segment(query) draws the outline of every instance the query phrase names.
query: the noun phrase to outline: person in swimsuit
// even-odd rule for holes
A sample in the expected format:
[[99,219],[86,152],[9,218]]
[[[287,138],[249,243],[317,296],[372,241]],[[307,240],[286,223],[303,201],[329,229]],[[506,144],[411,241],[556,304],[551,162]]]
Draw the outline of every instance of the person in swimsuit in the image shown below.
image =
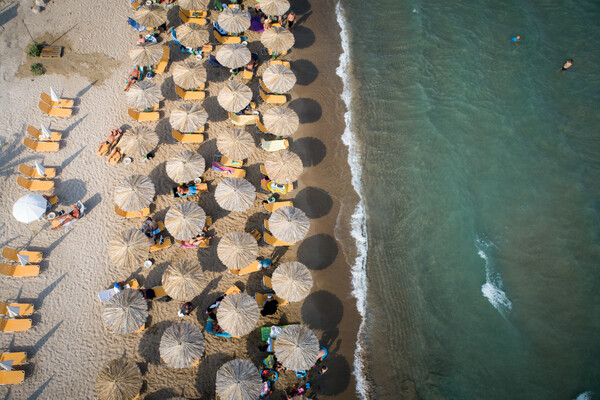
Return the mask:
[[295,22],[295,13],[292,11],[290,11],[287,17],[287,27],[290,31]]
[[78,219],[81,217],[81,213],[79,207],[75,204],[70,205],[73,207],[72,211],[65,216],[64,217],[60,217],[61,219],[58,225],[51,229],[55,230],[61,227],[67,223],[74,220]]
[[561,71],[565,71],[571,67],[573,65],[574,61],[573,59],[568,59],[564,64],[561,69]]
[[133,84],[138,81],[139,81],[141,74],[141,68],[137,65],[136,65],[130,74],[130,75],[127,81],[124,91],[128,91]]
[[520,38],[520,36],[518,35],[513,37],[509,40],[513,43],[515,43],[519,42]]
[[185,186],[187,185],[177,186],[177,193],[179,196],[192,195],[197,194],[197,188],[195,185]]

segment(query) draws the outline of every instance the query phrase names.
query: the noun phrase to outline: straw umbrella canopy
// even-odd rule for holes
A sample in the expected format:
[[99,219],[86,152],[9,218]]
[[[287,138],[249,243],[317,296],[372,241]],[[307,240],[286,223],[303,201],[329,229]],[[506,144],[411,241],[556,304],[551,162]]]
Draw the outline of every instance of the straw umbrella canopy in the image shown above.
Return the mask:
[[173,263],[168,266],[162,277],[162,284],[167,294],[174,299],[182,301],[189,301],[200,294],[206,285],[205,276],[199,263],[191,260],[182,260]]
[[253,136],[245,130],[238,127],[219,132],[217,139],[217,147],[222,154],[234,160],[242,160],[248,158],[254,151],[256,147]]
[[181,25],[175,29],[176,36],[180,43],[185,46],[191,48],[198,48],[206,44],[209,40],[209,35],[208,31],[200,25],[195,23],[188,23]]
[[295,111],[289,108],[276,106],[266,111],[263,116],[264,123],[268,131],[278,136],[290,136],[299,128],[299,118]]
[[194,132],[202,128],[208,119],[208,115],[204,108],[198,105],[191,103],[183,103],[173,110],[170,115],[169,120],[173,128],[183,132]]
[[130,89],[127,93],[127,99],[130,106],[134,108],[142,110],[156,106],[163,98],[160,88],[153,83],[146,80],[138,82],[132,85]]
[[258,245],[257,241],[250,233],[244,232],[229,232],[223,237],[221,239],[217,247],[217,254],[222,263],[229,269],[239,270],[248,266],[254,262],[258,254]]
[[126,334],[134,332],[140,329],[144,324],[148,316],[148,306],[146,301],[138,290],[130,289],[125,289],[115,294],[111,299],[109,299],[105,304],[103,315],[104,322],[107,328],[113,333]]
[[268,67],[263,74],[263,81],[266,87],[273,92],[280,93],[286,92],[292,89],[296,82],[296,77],[289,67],[284,65],[276,64]]
[[296,181],[303,172],[303,165],[300,157],[296,154],[286,150],[285,151],[281,151],[270,153],[265,160],[264,165],[270,179],[279,184],[287,184]]
[[157,133],[143,126],[136,126],[131,129],[126,131],[119,142],[119,146],[126,154],[143,156],[149,153],[158,145],[159,139]]
[[279,265],[273,273],[271,280],[273,289],[278,296],[288,301],[299,301],[303,299],[309,294],[313,284],[313,280],[309,271],[305,265],[299,262],[290,262]]
[[157,44],[151,43],[145,43],[137,46],[133,49],[129,51],[130,58],[134,65],[144,66],[148,66],[155,65],[160,61],[163,55],[164,51],[163,47]]
[[250,62],[251,58],[251,53],[249,49],[245,46],[239,43],[233,44],[227,44],[222,46],[217,53],[216,56],[218,62],[223,65],[230,68],[238,68],[242,67],[246,65]]
[[290,325],[283,328],[278,334],[274,344],[274,352],[276,357],[286,368],[297,371],[309,370],[317,360],[320,348],[318,339],[312,330],[303,325]]
[[178,0],[178,3],[181,8],[187,10],[202,10],[207,8],[208,6],[209,0]]
[[134,15],[134,19],[142,26],[155,28],[167,22],[167,12],[164,7],[155,5],[149,6],[144,6],[135,11]]
[[199,206],[190,202],[183,203],[178,203],[170,208],[165,217],[165,227],[176,239],[185,240],[191,239],[201,233],[205,225],[206,215],[203,209]]
[[256,190],[254,186],[244,178],[233,178],[229,177],[219,183],[216,188],[215,193],[215,198],[218,204],[224,209],[230,211],[238,211],[240,212],[248,210],[253,204],[256,198]]
[[153,200],[155,193],[155,187],[150,178],[143,175],[133,175],[124,179],[115,189],[115,193],[114,197],[116,205],[123,210],[132,212],[141,210],[149,205]]
[[233,112],[238,112],[245,108],[250,102],[252,98],[252,90],[246,85],[236,81],[230,81],[222,88],[218,94],[218,102],[226,111]]
[[199,177],[204,173],[205,167],[205,159],[199,154],[189,150],[184,150],[166,163],[166,173],[172,180],[178,183],[189,182]]
[[107,250],[111,262],[119,267],[130,268],[142,265],[149,253],[149,240],[142,232],[136,229],[130,229],[130,230],[117,233],[112,237]]
[[170,367],[179,368],[185,368],[190,367],[202,357],[205,349],[205,339],[200,329],[194,325],[189,323],[180,323],[172,325],[165,330],[162,336],[159,347],[160,358]]
[[199,63],[191,59],[189,59],[183,62],[175,64],[172,69],[173,73],[173,78],[176,85],[187,90],[197,89],[206,83],[207,77],[206,69]]
[[95,383],[96,393],[101,400],[131,400],[137,396],[140,392],[143,384],[142,375],[138,367],[133,361],[121,358],[113,360],[102,369],[98,374]]
[[272,234],[279,240],[289,243],[294,243],[303,239],[309,231],[310,223],[305,213],[300,209],[293,207],[283,207],[274,211],[269,219],[269,227]]
[[267,15],[271,15],[278,16],[282,15],[290,8],[290,4],[288,0],[261,0],[260,5],[261,10]]
[[242,33],[250,27],[251,23],[251,19],[250,15],[248,11],[237,8],[230,8],[228,7],[218,15],[218,23],[221,28],[229,32],[234,33]]
[[261,41],[265,47],[276,53],[282,53],[292,48],[295,42],[294,35],[287,29],[280,27],[272,27],[269,29],[264,31],[261,35]]
[[253,400],[258,399],[261,393],[262,385],[262,381],[259,371],[253,363],[247,360],[240,359],[236,359],[225,363],[218,370],[216,376],[216,393],[221,400]]
[[260,316],[259,308],[254,298],[246,294],[227,295],[219,305],[217,312],[217,319],[220,325],[225,331],[233,336],[242,336],[250,332],[256,325]]

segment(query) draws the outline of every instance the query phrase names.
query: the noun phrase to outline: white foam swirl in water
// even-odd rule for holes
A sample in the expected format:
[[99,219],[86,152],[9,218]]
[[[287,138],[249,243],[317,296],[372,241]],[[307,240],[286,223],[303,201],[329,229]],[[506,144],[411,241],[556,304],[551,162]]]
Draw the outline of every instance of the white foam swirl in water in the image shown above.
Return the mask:
[[481,286],[482,293],[499,313],[505,317],[505,313],[512,309],[512,303],[503,290],[503,283],[500,274],[494,271],[490,260],[486,251],[487,250],[496,246],[490,241],[476,236],[475,245],[478,250],[478,254],[485,262],[486,282]]
[[592,400],[593,392],[589,391],[579,394],[575,400]]
[[339,1],[336,5],[336,18],[341,30],[342,52],[336,74],[343,80],[343,88],[341,96],[346,106],[347,110],[344,116],[346,127],[341,139],[348,148],[348,162],[350,166],[352,175],[352,184],[360,198],[351,218],[351,233],[356,242],[357,256],[354,264],[351,269],[352,275],[353,296],[357,299],[357,308],[362,318],[358,331],[356,347],[354,358],[354,373],[357,383],[357,393],[364,398],[368,398],[369,384],[363,372],[365,368],[364,364],[362,338],[365,327],[367,285],[366,274],[366,264],[368,245],[366,227],[366,216],[362,193],[362,172],[359,146],[352,131],[352,114],[351,110],[352,88],[349,69],[350,65],[350,56],[349,39],[343,9]]

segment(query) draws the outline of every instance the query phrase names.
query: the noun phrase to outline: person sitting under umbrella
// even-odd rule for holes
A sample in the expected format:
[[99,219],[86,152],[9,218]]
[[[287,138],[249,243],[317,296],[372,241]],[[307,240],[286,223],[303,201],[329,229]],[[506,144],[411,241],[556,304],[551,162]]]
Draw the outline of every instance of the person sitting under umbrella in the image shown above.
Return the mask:
[[82,212],[80,207],[79,204],[71,204],[72,208],[73,208],[71,212],[63,216],[57,218],[58,222],[52,229],[55,230],[69,223],[78,219],[82,216]]
[[178,312],[178,316],[180,317],[184,317],[190,314],[193,309],[192,304],[191,302],[188,302],[184,303]]
[[124,91],[128,91],[130,88],[134,83],[139,81],[141,76],[142,76],[142,68],[138,65],[136,65],[133,69],[129,76],[127,82],[126,80],[126,85]]
[[263,307],[260,313],[264,316],[272,315],[276,313],[277,311],[278,302],[271,294],[267,295],[267,299],[263,302]]

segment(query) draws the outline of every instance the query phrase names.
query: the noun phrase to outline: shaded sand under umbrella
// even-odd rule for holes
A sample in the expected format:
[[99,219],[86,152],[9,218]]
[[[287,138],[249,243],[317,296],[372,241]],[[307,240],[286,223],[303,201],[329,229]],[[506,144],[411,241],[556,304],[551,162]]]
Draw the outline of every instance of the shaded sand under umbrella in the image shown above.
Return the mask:
[[205,159],[199,154],[189,150],[184,150],[176,155],[166,163],[166,173],[171,179],[177,183],[183,183],[192,181],[202,175],[205,169]]
[[124,289],[116,294],[106,302],[103,312],[103,319],[106,326],[112,333],[126,334],[135,332],[143,326],[148,316],[148,305],[146,301],[138,290],[130,289]]
[[189,90],[197,89],[205,85],[207,78],[207,73],[205,68],[199,63],[190,59],[173,65],[172,71],[174,83],[184,89]]
[[236,211],[240,212],[248,210],[253,204],[256,198],[256,190],[254,186],[244,178],[234,178],[228,177],[217,185],[215,192],[215,198],[218,204],[224,209],[230,211]]
[[110,259],[112,263],[119,267],[130,268],[141,266],[148,256],[150,247],[148,237],[146,237],[144,233],[136,229],[131,229],[126,231],[116,233],[111,239],[107,251]]
[[295,42],[294,35],[287,29],[280,27],[272,27],[269,29],[264,31],[261,35],[261,41],[264,46],[270,50],[275,53],[282,53],[292,48]]
[[156,5],[152,5],[150,6],[143,6],[138,9],[134,14],[134,20],[142,26],[153,28],[156,28],[163,24],[167,22],[167,11],[164,7]]
[[294,243],[303,239],[306,235],[310,227],[310,223],[305,213],[300,209],[293,207],[283,207],[274,211],[268,221],[268,223],[271,233],[279,240],[289,243]]
[[232,68],[238,68],[242,67],[246,65],[250,62],[251,58],[251,53],[249,49],[245,46],[239,43],[233,44],[228,44],[221,46],[216,55],[217,61],[221,64],[227,67]]
[[206,219],[206,215],[203,209],[194,203],[188,202],[183,203],[179,203],[171,207],[165,217],[165,227],[176,239],[183,240],[189,240],[201,233],[205,225]]
[[209,39],[209,34],[207,29],[198,24],[194,23],[188,23],[181,25],[175,29],[176,36],[179,41],[183,46],[191,48],[198,48],[208,43]]
[[175,129],[181,132],[194,132],[202,128],[208,119],[208,115],[204,108],[196,104],[190,103],[184,103],[172,110],[169,119],[171,126]]
[[235,33],[235,34],[244,32],[245,30],[249,29],[251,22],[251,17],[248,11],[237,8],[230,8],[228,7],[219,14],[218,19],[218,23],[220,27],[228,32]]
[[282,363],[284,367],[291,370],[298,371],[308,370],[314,365],[317,360],[320,348],[318,339],[313,331],[304,325],[290,325],[283,328],[279,333],[274,343],[274,352],[278,361]]
[[296,77],[289,67],[282,65],[276,64],[268,67],[263,74],[263,81],[266,87],[271,91],[277,93],[285,93],[292,89],[296,82]]
[[240,359],[236,359],[227,362],[220,367],[216,375],[216,393],[220,400],[254,400],[259,398],[262,388],[262,380],[258,369],[253,363],[247,360]]
[[132,156],[145,156],[157,147],[159,141],[159,137],[155,132],[144,126],[136,126],[129,130],[125,131],[119,143],[119,147],[123,150],[123,152]]
[[115,189],[115,193],[114,197],[116,205],[123,210],[133,212],[141,210],[148,206],[152,203],[155,193],[155,186],[149,177],[142,175],[133,175],[126,178],[117,185]]
[[157,44],[151,43],[145,43],[137,46],[133,49],[129,51],[130,58],[134,65],[145,66],[149,66],[156,65],[161,59],[163,55],[164,51],[163,47]]
[[267,15],[279,16],[284,14],[290,7],[290,4],[288,0],[261,0],[260,5],[260,10]]
[[187,10],[203,10],[207,8],[208,6],[209,0],[178,0],[178,3],[181,8]]
[[250,332],[256,325],[260,316],[259,309],[255,299],[246,294],[236,294],[226,296],[219,305],[217,312],[217,319],[221,327],[228,333],[233,336],[242,336]]
[[197,296],[201,294],[206,285],[206,281],[205,276],[199,263],[192,260],[180,260],[169,265],[163,274],[162,280],[162,284],[167,294],[174,299],[182,301],[190,301]]
[[143,383],[142,375],[136,363],[130,360],[121,358],[110,361],[98,374],[95,383],[96,394],[100,400],[131,400],[137,397],[141,390]]
[[289,108],[277,106],[266,111],[263,115],[264,124],[268,131],[278,136],[289,136],[296,132],[299,126],[299,118],[295,111]]
[[258,242],[250,233],[244,232],[229,232],[221,238],[217,247],[217,254],[222,263],[229,269],[239,270],[248,266],[254,262],[258,255]]
[[185,368],[190,367],[199,361],[203,354],[206,346],[204,337],[200,329],[194,325],[189,323],[178,323],[167,328],[162,335],[159,347],[160,359],[169,366],[175,368]]
[[287,150],[283,151],[273,152],[266,157],[264,164],[266,171],[270,179],[279,184],[286,184],[295,182],[299,178],[303,171],[303,163],[298,155]]
[[273,273],[271,280],[273,289],[278,296],[288,301],[299,301],[305,298],[310,292],[313,285],[313,280],[310,272],[304,264],[295,261],[282,264],[277,267]]
[[233,112],[238,112],[245,108],[250,102],[252,98],[252,91],[248,86],[242,83],[234,81],[230,81],[218,92],[218,102],[226,111]]
[[146,80],[134,83],[127,93],[127,99],[130,106],[136,109],[141,110],[151,108],[159,104],[159,103],[163,98],[160,88],[153,83]]
[[217,140],[217,147],[222,154],[234,160],[243,160],[249,157],[253,153],[256,148],[254,138],[248,131],[238,128],[233,128],[231,129],[223,130],[218,133]]

